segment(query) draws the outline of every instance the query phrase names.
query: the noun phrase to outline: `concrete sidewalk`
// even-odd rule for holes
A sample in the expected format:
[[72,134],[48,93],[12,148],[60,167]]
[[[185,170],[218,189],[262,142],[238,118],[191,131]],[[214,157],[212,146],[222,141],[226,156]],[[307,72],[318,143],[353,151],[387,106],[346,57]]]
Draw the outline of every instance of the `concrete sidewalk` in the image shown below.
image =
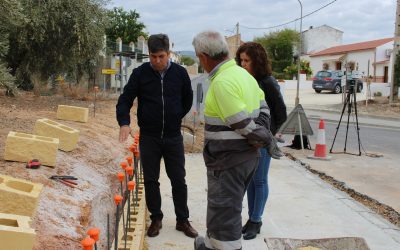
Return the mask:
[[[263,228],[255,240],[243,241],[243,249],[268,249],[263,238],[284,238],[309,239],[343,237],[363,237],[371,249],[393,250],[400,249],[400,229],[391,224],[367,208],[359,204],[346,194],[333,188],[289,159],[285,158],[278,161],[272,160],[269,177],[270,193],[264,215]],[[206,233],[205,222],[207,198],[206,193],[206,171],[203,159],[201,154],[191,154],[186,156],[187,181],[189,192],[190,221],[202,236]],[[193,239],[187,237],[175,230],[175,217],[172,200],[170,183],[163,169],[160,179],[162,193],[164,218],[163,227],[158,237],[152,238],[145,237],[150,249],[193,249]],[[247,220],[246,197],[243,206],[243,223]]]

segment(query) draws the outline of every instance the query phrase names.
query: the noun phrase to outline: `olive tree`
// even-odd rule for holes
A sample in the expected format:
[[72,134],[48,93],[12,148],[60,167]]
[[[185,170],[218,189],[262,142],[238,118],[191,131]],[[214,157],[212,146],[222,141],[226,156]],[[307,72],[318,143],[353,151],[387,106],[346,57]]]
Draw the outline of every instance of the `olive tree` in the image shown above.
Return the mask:
[[2,0],[0,3],[0,87],[5,88],[8,96],[16,96],[15,78],[10,74],[6,63],[4,59],[8,53],[9,49],[9,33],[13,30],[20,25],[21,21],[23,17],[21,13],[22,11],[20,4],[17,0]]
[[10,33],[10,52],[8,57],[9,64],[14,71],[21,85],[34,82],[39,85],[47,82],[50,77],[54,77],[59,74],[63,74],[68,73],[74,77],[78,83],[84,74],[90,71],[94,64],[103,45],[103,40],[106,18],[105,2],[98,0],[53,0],[49,1],[43,0],[21,0],[23,12],[25,17],[22,24]]

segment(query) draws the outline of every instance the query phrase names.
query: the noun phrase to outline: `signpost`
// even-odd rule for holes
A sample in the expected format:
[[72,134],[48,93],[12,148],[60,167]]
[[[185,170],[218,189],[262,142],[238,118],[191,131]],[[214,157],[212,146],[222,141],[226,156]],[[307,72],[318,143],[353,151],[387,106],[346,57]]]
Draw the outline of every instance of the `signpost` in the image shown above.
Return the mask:
[[108,69],[104,68],[106,69],[102,69],[102,74],[109,75],[113,75],[117,73],[117,70],[115,69],[111,69],[113,68]]

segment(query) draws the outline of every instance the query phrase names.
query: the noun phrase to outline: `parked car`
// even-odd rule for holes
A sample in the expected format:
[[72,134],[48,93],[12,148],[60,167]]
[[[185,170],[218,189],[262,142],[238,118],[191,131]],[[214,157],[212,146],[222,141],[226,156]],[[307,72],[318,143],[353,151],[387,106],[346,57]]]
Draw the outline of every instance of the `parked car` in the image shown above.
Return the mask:
[[[327,90],[332,91],[332,92],[337,94],[342,92],[341,81],[342,77],[344,74],[344,72],[340,70],[323,70],[318,72],[313,78],[312,88],[314,89],[316,93],[320,93],[323,90]],[[349,80],[346,80],[346,91],[349,87],[350,86],[354,86],[357,80],[357,92],[361,92],[363,88],[363,83],[361,79],[357,79],[351,80],[347,79]]]

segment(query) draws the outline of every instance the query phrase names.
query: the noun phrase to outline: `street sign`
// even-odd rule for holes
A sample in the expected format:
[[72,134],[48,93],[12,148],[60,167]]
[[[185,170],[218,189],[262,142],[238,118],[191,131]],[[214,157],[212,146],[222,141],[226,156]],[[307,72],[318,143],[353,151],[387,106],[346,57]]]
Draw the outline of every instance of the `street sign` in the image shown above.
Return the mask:
[[[279,133],[283,134],[302,135],[313,135],[313,131],[307,118],[303,108],[302,108],[301,104],[298,104],[292,111],[288,116],[287,120],[285,122],[280,128],[278,132]],[[300,131],[301,128],[301,133]]]
[[117,72],[117,70],[115,69],[102,69],[102,74],[109,74],[110,75],[118,73]]

